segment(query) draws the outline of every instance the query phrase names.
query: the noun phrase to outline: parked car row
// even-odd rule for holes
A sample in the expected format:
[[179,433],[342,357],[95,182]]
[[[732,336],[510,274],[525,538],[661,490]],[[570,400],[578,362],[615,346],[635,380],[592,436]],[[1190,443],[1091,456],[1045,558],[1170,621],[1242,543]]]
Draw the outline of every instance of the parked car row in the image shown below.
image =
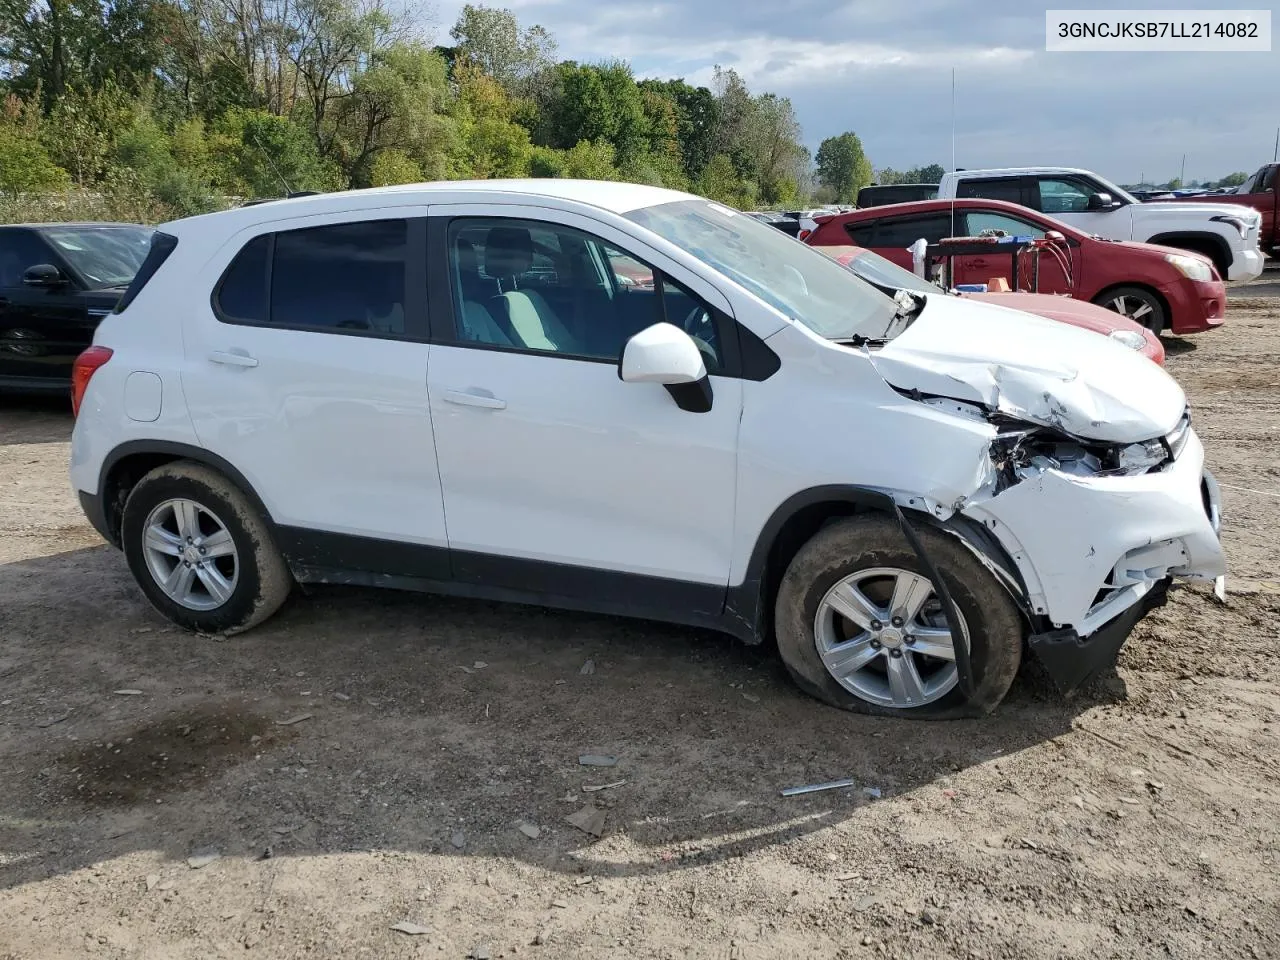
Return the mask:
[[[843,246],[851,244],[874,251],[909,270],[913,266],[908,247],[920,238],[936,244],[949,237],[976,236],[990,231],[1040,239],[1056,232],[1062,257],[1039,255],[1039,292],[1069,296],[1113,309],[1158,335],[1166,329],[1181,336],[1222,325],[1225,308],[1225,289],[1210,259],[1200,254],[1147,244],[1118,242],[1088,234],[1064,221],[1006,201],[978,199],[959,199],[896,204],[825,218],[806,242],[816,246]],[[956,284],[981,284],[999,276],[1013,284],[1011,257],[995,254],[956,256],[952,271]]]
[[[1224,574],[1217,491],[1178,384],[1122,339],[889,277],[838,263],[755,218],[688,194],[631,184],[546,179],[384,188],[284,200],[162,225],[132,283],[75,365],[71,480],[90,521],[123,555],[149,602],[177,624],[206,634],[247,630],[272,615],[298,581],[382,585],[647,617],[720,629],[753,644],[771,639],[801,688],[832,705],[870,713],[928,717],[980,714],[998,705],[1025,655],[1035,655],[1066,691],[1112,661],[1135,623],[1163,598],[1173,577],[1214,578]],[[894,212],[884,207],[829,219],[820,227],[847,243],[860,218]],[[1091,250],[1073,229],[1080,276],[1088,275]]]

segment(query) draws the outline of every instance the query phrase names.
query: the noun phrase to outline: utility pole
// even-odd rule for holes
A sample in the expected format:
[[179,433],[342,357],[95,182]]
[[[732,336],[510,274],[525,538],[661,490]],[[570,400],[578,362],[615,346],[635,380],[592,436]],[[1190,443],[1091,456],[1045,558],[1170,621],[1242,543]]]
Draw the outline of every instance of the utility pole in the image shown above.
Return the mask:
[[1181,185],[1185,187],[1185,161],[1186,157],[1185,152],[1182,156],[1181,170],[1179,180]]
[[1273,163],[1279,161],[1280,161],[1280,127],[1277,128],[1276,144],[1273,153]]

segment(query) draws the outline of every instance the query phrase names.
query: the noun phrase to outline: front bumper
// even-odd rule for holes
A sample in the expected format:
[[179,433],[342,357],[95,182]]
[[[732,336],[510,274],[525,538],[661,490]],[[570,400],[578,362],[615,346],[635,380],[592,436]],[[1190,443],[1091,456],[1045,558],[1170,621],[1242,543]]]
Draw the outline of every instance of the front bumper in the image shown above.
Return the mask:
[[1166,579],[1158,582],[1143,598],[1109,623],[1086,638],[1082,638],[1075,629],[1067,629],[1034,634],[1029,637],[1029,645],[1053,681],[1064,694],[1072,692],[1100,671],[1115,662],[1120,651],[1137,622],[1153,609],[1165,603],[1170,582]]
[[1199,281],[1184,278],[1157,289],[1169,305],[1169,326],[1172,333],[1182,335],[1205,331],[1222,325],[1225,318],[1226,295],[1225,286],[1220,280]]
[[1264,257],[1260,249],[1253,249],[1235,252],[1229,271],[1227,279],[1232,281],[1249,280],[1255,279],[1263,273]]
[[965,506],[964,514],[981,523],[998,539],[1020,573],[1030,614],[1043,618],[1056,630],[1071,629],[1086,638],[1144,600],[1162,580],[1174,577],[1211,580],[1225,574],[1225,557],[1217,534],[1221,513],[1217,485],[1203,466],[1203,446],[1191,429],[1178,459],[1161,471],[1130,477],[1083,477],[1050,469],[1037,472],[989,499]]

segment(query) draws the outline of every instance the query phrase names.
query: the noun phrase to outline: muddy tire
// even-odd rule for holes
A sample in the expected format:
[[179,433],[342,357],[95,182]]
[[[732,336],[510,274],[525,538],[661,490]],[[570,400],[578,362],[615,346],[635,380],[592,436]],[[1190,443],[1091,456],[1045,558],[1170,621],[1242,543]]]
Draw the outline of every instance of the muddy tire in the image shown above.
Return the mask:
[[250,629],[274,613],[289,596],[294,581],[263,517],[242,491],[215,470],[191,461],[179,461],[158,467],[144,476],[129,493],[122,517],[122,546],[135,580],[155,608],[178,625],[197,632],[230,634]]
[[987,714],[1001,702],[1019,669],[1023,645],[1023,622],[1007,591],[957,539],[923,524],[914,525],[928,556],[941,575],[962,617],[975,679],[974,695],[967,699],[959,689],[945,616],[922,565],[893,517],[867,515],[838,521],[821,529],[795,555],[781,582],[774,613],[777,644],[787,670],[802,689],[818,699],[847,710],[876,715],[926,719],[940,719]]

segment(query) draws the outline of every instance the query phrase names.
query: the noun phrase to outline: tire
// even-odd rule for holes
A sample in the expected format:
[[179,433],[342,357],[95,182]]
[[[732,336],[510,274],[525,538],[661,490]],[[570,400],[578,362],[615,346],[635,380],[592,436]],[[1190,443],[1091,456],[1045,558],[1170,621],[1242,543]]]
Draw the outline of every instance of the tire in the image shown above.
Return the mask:
[[1143,326],[1157,336],[1163,332],[1167,320],[1165,308],[1160,300],[1152,291],[1139,287],[1126,286],[1112,289],[1094,298],[1093,303],[1126,316]]
[[[161,466],[146,474],[132,489],[125,504],[121,528],[122,546],[135,580],[155,608],[178,625],[195,632],[230,634],[250,629],[274,613],[290,595],[293,579],[263,517],[241,490],[213,469],[186,459]],[[169,571],[171,588],[165,589],[160,578]],[[185,587],[185,601],[176,600]]]
[[[1023,647],[1023,622],[1007,591],[957,539],[923,524],[915,528],[931,561],[942,576],[960,612],[968,638],[975,685],[973,697],[966,699],[953,680],[955,668],[945,657],[922,656],[922,645],[942,652],[951,648],[937,631],[946,622],[925,570],[894,519],[881,515],[866,515],[838,521],[823,528],[798,551],[782,579],[774,611],[777,646],[786,668],[802,690],[831,705],[861,713],[919,719],[942,719],[989,714],[1001,701],[1018,671]],[[819,622],[818,615],[829,593],[852,577],[868,577],[857,586],[871,599],[873,588],[889,590],[884,571],[897,571],[898,582],[915,583],[924,599],[920,615],[896,630],[885,623],[876,658],[843,683],[826,667],[820,647],[827,623],[843,627],[850,647],[860,643],[859,637],[870,637],[869,647],[877,642],[871,634],[843,617]],[[850,687],[879,688],[892,695],[889,672],[909,665],[917,677],[927,677],[927,694],[912,706],[898,706]]]

